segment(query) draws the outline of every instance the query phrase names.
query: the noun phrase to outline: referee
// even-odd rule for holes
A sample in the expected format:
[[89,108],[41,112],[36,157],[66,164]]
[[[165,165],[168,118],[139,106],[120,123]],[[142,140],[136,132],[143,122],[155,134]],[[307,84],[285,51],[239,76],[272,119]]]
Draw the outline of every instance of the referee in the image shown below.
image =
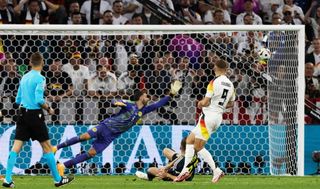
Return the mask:
[[4,187],[12,188],[15,186],[12,177],[12,172],[18,154],[23,146],[24,142],[30,139],[39,141],[42,147],[44,154],[43,156],[46,160],[54,179],[55,186],[58,187],[62,186],[71,182],[74,178],[73,176],[63,177],[60,176],[57,170],[55,159],[51,149],[51,144],[49,139],[48,130],[45,123],[44,114],[42,109],[46,110],[50,115],[54,114],[54,110],[48,106],[44,99],[45,77],[40,74],[44,64],[42,55],[39,53],[35,53],[31,55],[30,59],[32,70],[23,76],[20,82],[16,98],[16,102],[20,107],[15,134],[15,138],[13,146],[8,158],[7,164],[6,175],[3,184]]

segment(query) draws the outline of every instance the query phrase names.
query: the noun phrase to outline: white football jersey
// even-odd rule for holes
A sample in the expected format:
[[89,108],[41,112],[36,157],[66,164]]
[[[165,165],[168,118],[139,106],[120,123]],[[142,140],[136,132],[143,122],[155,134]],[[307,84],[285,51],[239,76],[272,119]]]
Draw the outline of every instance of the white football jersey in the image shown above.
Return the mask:
[[222,75],[211,81],[210,82],[207,87],[207,91],[206,96],[207,97],[211,98],[211,102],[209,106],[202,109],[205,114],[214,112],[215,113],[222,113],[225,111],[227,103],[230,101],[234,101],[235,99],[235,92],[233,83],[224,75]]

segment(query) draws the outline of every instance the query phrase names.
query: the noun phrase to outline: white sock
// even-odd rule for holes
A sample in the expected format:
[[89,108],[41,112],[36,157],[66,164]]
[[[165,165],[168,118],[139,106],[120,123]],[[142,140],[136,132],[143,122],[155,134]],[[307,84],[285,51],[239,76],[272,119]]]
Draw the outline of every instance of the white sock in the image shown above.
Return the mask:
[[191,161],[193,157],[195,152],[194,147],[194,145],[192,144],[187,144],[186,147],[185,155],[184,168],[185,169],[186,167]]
[[214,161],[211,155],[207,149],[204,148],[197,153],[197,154],[201,156],[205,162],[207,162],[210,167],[212,170],[213,172],[216,168],[216,166]]

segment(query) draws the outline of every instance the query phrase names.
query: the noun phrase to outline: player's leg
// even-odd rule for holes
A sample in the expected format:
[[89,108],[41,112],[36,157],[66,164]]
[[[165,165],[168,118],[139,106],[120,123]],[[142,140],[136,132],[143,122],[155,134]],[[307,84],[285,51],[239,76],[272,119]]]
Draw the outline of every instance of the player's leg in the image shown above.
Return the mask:
[[79,135],[81,136],[76,136],[72,138],[67,140],[68,141],[63,142],[52,148],[53,153],[54,153],[58,150],[62,148],[67,147],[80,142],[92,139],[97,137],[98,130],[100,130],[102,129],[100,125],[97,126],[91,129],[87,132],[83,134]]
[[18,114],[18,118],[17,123],[15,134],[15,138],[13,146],[8,158],[7,165],[6,174],[5,179],[3,185],[5,187],[14,187],[14,184],[12,180],[12,172],[15,162],[16,164],[16,159],[18,154],[23,146],[24,142],[30,139],[30,133],[31,133],[27,125],[25,124],[24,119],[24,111],[20,110],[19,110]]
[[53,153],[52,152],[51,147],[52,149],[51,144],[49,140],[47,140],[40,143],[42,147],[44,153],[43,157],[45,158],[50,169],[55,182],[56,183],[60,182],[61,178],[61,177],[58,172],[56,165],[56,161]]
[[59,164],[58,167],[60,175],[64,173],[64,168],[70,168],[74,165],[92,158],[93,157],[97,154],[101,153],[104,149],[108,147],[111,142],[121,134],[114,134],[108,129],[104,127],[97,127],[97,129],[93,129],[87,132],[91,135],[91,139],[93,135],[96,139],[93,142],[91,147],[89,151],[81,154],[72,159],[67,161],[62,164]]
[[179,175],[174,180],[175,182],[179,182],[183,181],[189,177],[191,176],[191,175],[188,168],[187,167],[193,159],[193,158],[195,154],[194,144],[195,140],[195,133],[191,132],[187,138],[186,143],[187,143],[186,145],[185,156],[184,167]]
[[204,161],[208,163],[213,172],[213,177],[212,182],[215,183],[219,181],[224,175],[223,171],[219,168],[217,168],[211,154],[204,147],[212,132],[216,131],[220,125],[221,121],[222,121],[222,117],[218,115],[216,116],[213,115],[209,117],[208,116],[204,117],[204,121],[201,128],[201,132],[207,134],[197,135],[196,134],[195,143],[195,150],[198,155],[201,156]]
[[10,188],[14,187],[14,184],[12,178],[12,172],[14,165],[16,162],[16,160],[17,156],[21,149],[24,143],[24,141],[18,140],[14,140],[14,143],[11,151],[8,158],[7,162],[7,166],[5,178],[3,185],[4,187],[8,187]]
[[74,179],[74,176],[60,176],[58,170],[56,166],[56,161],[54,155],[52,151],[52,147],[49,139],[40,143],[42,147],[44,153],[43,157],[45,158],[50,169],[53,177],[54,179],[55,186],[58,187],[71,183]]
[[174,160],[176,158],[177,158],[178,153],[173,150],[169,148],[164,148],[163,150],[163,154],[169,161],[170,162]]

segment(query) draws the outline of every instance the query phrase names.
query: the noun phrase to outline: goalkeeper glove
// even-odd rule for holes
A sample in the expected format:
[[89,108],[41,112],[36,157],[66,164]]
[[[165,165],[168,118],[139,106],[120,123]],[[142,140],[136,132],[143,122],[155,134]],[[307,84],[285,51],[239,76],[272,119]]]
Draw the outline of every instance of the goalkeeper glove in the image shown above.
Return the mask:
[[170,94],[173,96],[177,95],[180,90],[182,87],[182,82],[178,81],[180,80],[176,80],[172,83],[171,84]]
[[114,103],[114,105],[123,107],[127,105],[126,104],[120,101],[118,101]]

